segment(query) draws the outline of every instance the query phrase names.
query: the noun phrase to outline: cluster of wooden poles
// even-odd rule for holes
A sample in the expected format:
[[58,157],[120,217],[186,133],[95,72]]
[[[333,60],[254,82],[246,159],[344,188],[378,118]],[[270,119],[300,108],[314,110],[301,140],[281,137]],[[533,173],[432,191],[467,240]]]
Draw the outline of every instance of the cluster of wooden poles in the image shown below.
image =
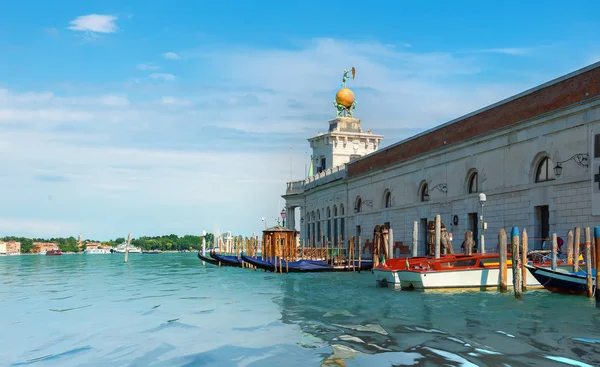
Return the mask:
[[[340,265],[348,263],[350,260],[354,264],[356,252],[355,236],[352,236],[348,242],[348,246],[344,246],[344,242],[340,234],[336,243],[327,237],[321,236],[321,241],[318,248],[314,236],[307,247],[304,239],[301,240],[299,249],[294,235],[289,232],[274,232],[263,235],[263,244],[261,254],[261,259],[272,262],[279,265],[280,274],[283,272],[283,262],[285,261],[286,272],[288,272],[288,262],[292,262],[302,260],[317,260],[324,261],[331,265]],[[361,266],[361,255],[360,246],[358,246],[358,265]]]
[[[588,297],[593,297],[595,292],[596,306],[600,308],[600,283],[596,278],[596,286],[594,291],[593,282],[592,269],[596,269],[600,268],[600,227],[596,227],[595,234],[594,243],[592,243],[590,227],[585,227],[585,241],[581,243],[580,238],[581,232],[581,228],[577,227],[573,231],[569,231],[567,237],[567,252],[566,261],[568,266],[572,266],[572,272],[579,272],[579,258],[582,252],[584,256],[586,279],[586,292]],[[528,237],[525,228],[521,234],[521,238],[519,238],[519,231],[518,227],[513,227],[511,231],[511,249],[514,293],[516,298],[522,299],[522,291],[527,289],[526,282],[527,269],[522,265],[528,262],[527,256],[528,254]],[[506,292],[507,288],[506,280],[507,264],[507,236],[505,230],[501,228],[498,238],[500,261],[500,282],[499,287],[501,291]],[[557,265],[558,244],[556,232],[552,236],[551,265],[551,269],[556,271]]]

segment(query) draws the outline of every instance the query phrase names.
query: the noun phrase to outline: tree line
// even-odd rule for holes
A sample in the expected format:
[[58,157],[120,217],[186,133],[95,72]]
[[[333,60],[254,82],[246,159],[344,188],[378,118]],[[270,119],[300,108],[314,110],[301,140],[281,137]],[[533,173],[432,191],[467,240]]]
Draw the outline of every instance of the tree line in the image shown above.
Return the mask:
[[[202,236],[192,235],[185,235],[181,237],[174,234],[150,237],[146,236],[131,239],[131,245],[138,247],[144,250],[179,251],[190,250],[197,250],[201,249],[202,243]],[[27,253],[31,252],[34,242],[56,243],[62,252],[80,252],[86,250],[86,243],[95,242],[114,247],[126,242],[126,238],[122,237],[107,241],[103,241],[88,239],[82,240],[83,245],[79,248],[77,239],[73,236],[65,238],[60,237],[47,239],[39,238],[31,238],[12,236],[5,236],[2,241],[16,241],[21,243],[21,253]],[[214,237],[212,233],[207,233],[206,238],[207,248],[213,247]]]

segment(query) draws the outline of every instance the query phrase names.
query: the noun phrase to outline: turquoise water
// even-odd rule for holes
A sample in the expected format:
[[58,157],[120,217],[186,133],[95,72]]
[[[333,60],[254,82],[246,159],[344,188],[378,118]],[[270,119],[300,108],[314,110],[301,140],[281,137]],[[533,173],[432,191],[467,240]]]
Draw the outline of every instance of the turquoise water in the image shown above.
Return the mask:
[[304,366],[335,366],[342,361],[348,366],[381,366],[402,365],[427,366],[600,366],[600,312],[589,298],[555,295],[545,291],[529,291],[520,302],[511,295],[494,292],[420,293],[376,287],[371,272],[322,274],[275,274],[236,268],[204,266],[194,253],[130,254],[130,263],[124,264],[122,254],[101,255],[15,256],[0,258],[0,366]]

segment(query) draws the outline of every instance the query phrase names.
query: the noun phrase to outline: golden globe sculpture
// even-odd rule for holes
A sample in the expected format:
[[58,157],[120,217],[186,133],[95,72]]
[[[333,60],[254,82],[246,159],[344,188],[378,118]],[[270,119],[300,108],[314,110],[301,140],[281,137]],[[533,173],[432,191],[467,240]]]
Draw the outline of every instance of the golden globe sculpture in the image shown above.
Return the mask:
[[349,73],[352,73],[353,80],[355,76],[355,69],[353,66],[351,70],[345,69],[344,72],[342,82],[342,88],[337,91],[335,99],[333,103],[337,110],[336,118],[342,116],[342,115],[352,117],[356,104],[357,103],[355,99],[354,94],[351,89],[346,87],[346,82],[348,78]]
[[336,94],[336,102],[341,105],[347,108],[351,108],[353,101],[354,103],[354,94],[351,89],[347,88],[341,88]]

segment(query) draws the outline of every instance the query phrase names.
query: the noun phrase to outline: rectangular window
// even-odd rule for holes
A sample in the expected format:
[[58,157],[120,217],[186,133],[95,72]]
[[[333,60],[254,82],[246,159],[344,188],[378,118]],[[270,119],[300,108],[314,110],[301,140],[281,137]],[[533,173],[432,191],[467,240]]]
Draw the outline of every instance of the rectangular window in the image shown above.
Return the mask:
[[600,134],[596,134],[594,137],[594,157],[596,158],[600,158]]
[[321,157],[321,162],[320,167],[321,165],[322,170],[326,170],[327,169],[326,164],[326,159],[325,157]]

